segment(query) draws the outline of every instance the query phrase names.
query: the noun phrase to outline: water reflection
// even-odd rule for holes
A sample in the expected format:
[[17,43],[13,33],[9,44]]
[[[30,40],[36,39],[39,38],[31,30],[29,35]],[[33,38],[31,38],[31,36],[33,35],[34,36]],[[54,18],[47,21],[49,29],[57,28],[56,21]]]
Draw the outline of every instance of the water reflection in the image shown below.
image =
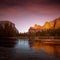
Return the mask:
[[7,38],[0,38],[0,47],[14,47],[16,43],[17,39]]
[[25,50],[31,48],[29,46],[28,39],[18,39],[17,41],[17,45],[16,43],[15,48],[24,49]]
[[[57,43],[52,41],[50,44],[48,41],[47,43],[45,42],[45,43],[40,41],[40,40],[37,41],[37,40],[34,40],[34,41],[32,40],[32,41],[29,40],[29,44],[32,49],[37,52],[41,51],[41,50],[47,53],[47,54],[49,54],[49,55],[54,55],[54,56],[57,56],[60,57],[60,44],[56,44]],[[52,42],[55,43],[55,44],[51,44]],[[49,43],[49,44],[48,43]]]
[[[2,47],[0,47],[0,60],[3,60],[4,59],[4,60],[60,60],[60,44],[57,44],[58,39],[55,43],[54,41],[50,40],[49,41],[44,39],[44,41],[41,41],[41,40],[28,40],[28,39],[17,39],[17,40],[16,39],[11,39],[11,38],[4,38],[4,39],[2,39],[0,38],[0,46],[2,46]],[[13,47],[13,48],[8,48],[8,47]],[[48,42],[47,41],[48,41]],[[50,41],[50,42],[49,42]],[[7,47],[7,48],[6,47]]]

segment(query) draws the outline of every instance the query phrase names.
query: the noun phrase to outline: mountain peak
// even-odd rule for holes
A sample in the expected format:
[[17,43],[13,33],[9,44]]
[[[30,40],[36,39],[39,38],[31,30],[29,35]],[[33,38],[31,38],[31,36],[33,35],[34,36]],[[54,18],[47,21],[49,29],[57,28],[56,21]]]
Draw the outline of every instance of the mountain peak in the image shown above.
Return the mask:
[[[37,24],[34,25],[34,27],[31,27],[35,30],[39,30],[38,31],[50,29],[60,29],[60,17],[57,18],[49,22],[44,22],[46,23],[42,26],[41,26]],[[30,29],[29,28],[29,30],[30,30]],[[31,30],[32,30],[32,29],[31,28]]]

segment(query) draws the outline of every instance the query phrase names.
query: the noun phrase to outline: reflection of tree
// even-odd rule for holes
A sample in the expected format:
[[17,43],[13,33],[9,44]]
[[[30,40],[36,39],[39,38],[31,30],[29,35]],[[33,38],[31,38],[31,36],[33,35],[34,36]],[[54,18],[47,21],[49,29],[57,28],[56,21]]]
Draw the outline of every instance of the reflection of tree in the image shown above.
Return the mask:
[[0,46],[3,47],[14,47],[16,43],[17,40],[16,39],[8,38],[0,38]]
[[48,43],[49,44],[45,43],[41,42],[43,41],[37,40],[29,40],[29,44],[31,48],[32,48],[36,51],[39,51],[42,47],[43,49],[47,54],[55,56],[55,58],[59,58],[60,56],[60,46],[57,44],[52,44],[52,45]]
[[59,58],[60,60],[60,46],[58,45],[54,45],[52,46],[54,49],[54,54],[55,58]]

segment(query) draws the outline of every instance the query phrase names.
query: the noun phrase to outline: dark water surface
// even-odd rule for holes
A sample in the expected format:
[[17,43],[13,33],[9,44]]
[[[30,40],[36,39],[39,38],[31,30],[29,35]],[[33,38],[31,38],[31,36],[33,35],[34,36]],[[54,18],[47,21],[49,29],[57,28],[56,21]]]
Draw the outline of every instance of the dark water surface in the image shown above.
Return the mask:
[[[56,40],[52,39],[54,40],[49,39],[45,39],[41,41],[44,41],[45,40],[45,42],[41,42],[40,40],[36,41],[38,40],[32,41],[31,41],[28,39],[17,39],[17,41],[14,39],[3,39],[5,40],[0,39],[0,60],[60,60],[60,39],[54,39]],[[8,41],[7,42],[7,40],[8,40]],[[4,41],[4,42],[3,43],[3,41]],[[47,43],[47,41],[48,41],[48,42]],[[49,43],[49,41],[50,41],[50,42]],[[52,42],[51,43],[51,41],[52,41]],[[55,42],[54,43],[54,41],[55,41]]]

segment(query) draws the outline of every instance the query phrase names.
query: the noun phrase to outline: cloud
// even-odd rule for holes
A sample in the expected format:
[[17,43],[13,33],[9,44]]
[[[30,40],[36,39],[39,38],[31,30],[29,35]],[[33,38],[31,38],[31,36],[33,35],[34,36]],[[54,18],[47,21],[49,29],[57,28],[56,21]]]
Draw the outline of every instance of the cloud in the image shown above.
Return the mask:
[[43,4],[47,5],[51,4],[55,5],[53,4],[58,5],[60,5],[60,0],[0,0],[0,4],[2,5],[13,6],[17,5],[22,6],[28,4],[29,3],[36,4],[40,5],[41,4],[45,5]]

